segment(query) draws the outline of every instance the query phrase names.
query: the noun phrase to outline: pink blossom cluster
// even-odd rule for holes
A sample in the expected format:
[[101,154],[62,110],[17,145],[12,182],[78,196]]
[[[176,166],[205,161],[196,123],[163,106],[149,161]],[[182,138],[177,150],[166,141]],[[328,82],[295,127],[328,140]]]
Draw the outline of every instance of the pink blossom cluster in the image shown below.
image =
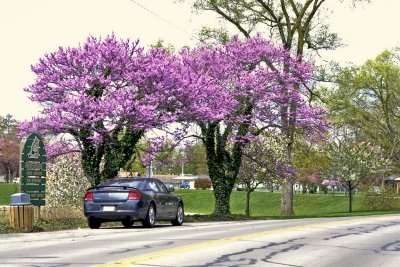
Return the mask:
[[341,183],[339,179],[325,179],[322,181],[322,185],[329,186],[337,186],[341,185]]
[[[195,74],[202,78],[202,83],[195,86],[198,90],[206,94],[191,100],[191,108],[183,111],[187,120],[194,122],[222,122],[226,125],[230,123],[234,125],[232,140],[236,142],[251,142],[257,140],[255,131],[251,131],[243,136],[234,135],[238,129],[237,124],[246,123],[254,129],[273,127],[282,129],[288,126],[282,120],[282,116],[295,122],[294,127],[300,127],[312,136],[317,136],[326,130],[329,124],[325,118],[326,110],[310,107],[306,101],[306,91],[298,89],[309,80],[312,75],[312,66],[302,61],[297,57],[291,57],[290,52],[276,46],[259,36],[255,36],[244,41],[240,40],[235,36],[231,42],[221,46],[212,48],[203,47],[192,49],[185,48],[181,53],[183,63],[190,71],[191,75]],[[215,91],[223,98],[215,99]]]
[[81,148],[69,140],[66,140],[63,139],[51,142],[50,142],[46,144],[46,154],[49,161],[50,159],[49,163],[51,163],[53,159],[59,156],[69,154],[75,152],[81,152]]

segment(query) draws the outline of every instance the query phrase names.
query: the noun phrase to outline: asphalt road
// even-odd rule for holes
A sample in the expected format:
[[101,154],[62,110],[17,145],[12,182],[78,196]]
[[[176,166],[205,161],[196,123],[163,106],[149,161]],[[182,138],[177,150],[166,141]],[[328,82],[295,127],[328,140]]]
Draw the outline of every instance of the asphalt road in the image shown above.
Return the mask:
[[173,227],[169,225],[158,225],[152,229],[146,229],[136,226],[130,229],[122,228],[102,228],[98,230],[82,229],[77,230],[43,233],[0,235],[0,266],[134,266],[320,266],[400,266],[400,215],[343,218],[334,218],[233,222],[197,223],[188,223],[181,227]]

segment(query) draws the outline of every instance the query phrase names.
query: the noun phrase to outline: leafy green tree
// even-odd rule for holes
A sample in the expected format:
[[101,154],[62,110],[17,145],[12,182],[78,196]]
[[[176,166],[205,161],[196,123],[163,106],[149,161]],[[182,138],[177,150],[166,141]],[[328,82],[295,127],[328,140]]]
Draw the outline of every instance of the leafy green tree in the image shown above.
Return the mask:
[[5,117],[1,116],[0,117],[0,136],[2,136],[8,133],[12,133],[15,129],[17,123],[17,119],[16,121],[11,114],[7,114]]
[[243,186],[246,193],[246,208],[245,210],[246,216],[250,216],[250,201],[251,193],[255,191],[259,185],[263,184],[265,185],[277,183],[280,183],[279,176],[286,175],[293,170],[283,162],[284,158],[281,147],[281,140],[277,137],[270,136],[267,138],[264,136],[255,142],[251,142],[245,150],[241,166],[239,172],[237,182],[238,184]]
[[5,174],[6,182],[10,182],[12,177],[14,177],[17,175],[19,167],[19,152],[20,139],[17,134],[17,122],[12,115],[8,114],[4,117],[0,116],[0,174]]
[[[184,174],[191,174],[195,175],[202,174],[207,174],[208,172],[205,148],[199,141],[194,144],[190,144],[183,148],[179,148],[174,145],[171,141],[167,141],[164,146],[157,150],[152,157],[152,165],[157,169],[157,174],[178,174],[182,173],[182,166]],[[146,149],[141,149],[140,153],[142,158],[147,152]]]
[[[339,131],[351,131],[353,135],[360,139],[365,140],[381,148],[385,159],[389,162],[393,162],[394,166],[398,166],[400,162],[400,54],[398,48],[391,51],[385,51],[373,60],[368,60],[365,64],[360,67],[354,66],[339,69],[337,77],[337,89],[329,92],[327,99],[328,106],[331,112],[330,117],[335,123],[335,128]],[[397,172],[398,168],[392,169],[390,165],[386,165],[386,172]]]
[[[141,175],[145,175],[145,169],[140,160],[140,158],[137,153],[134,153],[131,157],[130,161],[129,159],[128,161],[123,168],[126,171],[133,173],[137,173]],[[138,146],[140,146],[139,144]]]
[[189,146],[185,149],[185,154],[186,158],[185,163],[185,167],[186,173],[190,173],[195,175],[202,174],[207,174],[208,172],[207,162],[206,157],[206,152],[204,146],[199,142]]
[[[342,43],[336,34],[329,31],[329,26],[326,21],[327,11],[324,7],[327,5],[325,0],[308,0],[302,1],[290,0],[286,1],[270,0],[196,0],[193,5],[196,10],[201,11],[212,11],[219,15],[223,20],[232,25],[242,34],[246,37],[249,37],[256,32],[260,31],[270,38],[280,41],[286,49],[292,50],[299,54],[303,54],[305,48],[317,51],[323,49],[334,49]],[[224,33],[223,28],[211,30],[210,28],[204,27],[202,31],[204,38],[208,35],[214,40],[216,32]],[[351,1],[354,3],[359,1]]]
[[175,158],[176,152],[170,143],[163,144],[159,150],[155,151],[151,151],[151,145],[146,138],[142,138],[139,143],[134,149],[134,153],[125,165],[123,169],[132,173],[138,173],[143,176],[149,176],[149,168],[151,164],[153,170],[153,174],[168,174],[170,173],[166,170],[170,170]]
[[156,43],[149,46],[152,48],[158,48],[163,49],[170,55],[174,54],[176,49],[175,48],[171,43],[165,43],[165,40],[161,39],[158,39]]
[[308,190],[315,191],[315,187],[318,187],[322,181],[321,178],[321,174],[330,164],[328,155],[322,145],[318,145],[308,142],[297,142],[295,146],[293,161],[293,165],[296,171],[296,176],[297,180],[302,186],[302,193],[305,194]]
[[334,178],[338,178],[341,183],[345,186],[348,191],[349,203],[349,212],[352,212],[352,196],[354,191],[361,182],[369,179],[371,175],[381,175],[383,169],[387,163],[381,156],[379,147],[375,147],[368,143],[355,141],[352,137],[342,136],[334,141],[332,144],[330,152],[330,159],[331,163],[330,167],[326,170],[325,175],[327,177]]

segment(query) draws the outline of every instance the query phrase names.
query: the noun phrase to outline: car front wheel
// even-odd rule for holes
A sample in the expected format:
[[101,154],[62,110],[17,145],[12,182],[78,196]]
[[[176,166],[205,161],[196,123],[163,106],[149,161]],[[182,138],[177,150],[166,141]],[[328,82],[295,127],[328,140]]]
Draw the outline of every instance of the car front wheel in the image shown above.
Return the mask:
[[181,204],[179,204],[177,211],[176,216],[174,220],[171,220],[172,225],[177,226],[181,226],[183,224],[184,216],[184,212],[183,205]]
[[150,204],[149,207],[146,218],[142,221],[143,226],[148,228],[152,228],[154,225],[155,224],[156,212],[153,204]]

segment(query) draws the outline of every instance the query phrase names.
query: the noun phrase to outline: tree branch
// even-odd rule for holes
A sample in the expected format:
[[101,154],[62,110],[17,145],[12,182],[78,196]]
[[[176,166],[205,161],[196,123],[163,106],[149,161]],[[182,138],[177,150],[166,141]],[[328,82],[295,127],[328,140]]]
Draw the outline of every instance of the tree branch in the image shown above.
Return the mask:
[[227,14],[220,9],[216,4],[212,3],[211,4],[215,11],[238,28],[240,32],[242,32],[245,37],[247,38],[251,37],[250,36],[249,32],[248,32],[242,27],[238,21],[236,21]]

